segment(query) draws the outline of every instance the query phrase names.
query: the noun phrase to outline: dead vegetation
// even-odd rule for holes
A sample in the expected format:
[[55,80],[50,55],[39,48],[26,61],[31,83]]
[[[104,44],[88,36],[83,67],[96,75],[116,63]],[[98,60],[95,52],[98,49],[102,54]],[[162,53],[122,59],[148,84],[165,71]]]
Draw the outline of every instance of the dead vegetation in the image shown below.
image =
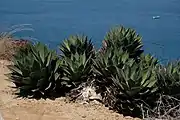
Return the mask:
[[18,32],[25,31],[33,31],[33,29],[28,27],[31,25],[27,24],[23,24],[21,25],[16,25],[11,27],[9,31],[5,32],[1,32],[0,35],[0,60],[6,60],[10,61],[11,60],[13,55],[15,54],[16,50],[26,45],[29,41],[21,38],[15,38],[13,35]]
[[152,110],[148,110],[150,111],[148,113],[144,113],[144,116],[147,116],[147,118],[143,120],[179,120],[180,118],[180,100],[172,96],[166,95],[161,95],[158,100],[157,103],[156,107]]

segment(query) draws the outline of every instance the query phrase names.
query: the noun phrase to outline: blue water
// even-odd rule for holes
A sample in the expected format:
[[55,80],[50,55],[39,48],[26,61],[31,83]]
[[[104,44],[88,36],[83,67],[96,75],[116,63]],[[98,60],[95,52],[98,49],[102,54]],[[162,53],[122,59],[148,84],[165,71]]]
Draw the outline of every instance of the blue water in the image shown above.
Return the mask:
[[[33,28],[36,31],[34,32],[19,33],[18,36],[32,36],[36,38],[45,43],[47,43],[51,46],[55,46],[60,43],[66,38],[70,35],[78,33],[83,33],[87,35],[93,39],[94,44],[98,47],[101,45],[101,41],[106,33],[110,27],[117,25],[123,25],[126,27],[131,27],[137,30],[137,32],[143,36],[144,48],[147,53],[151,53],[155,55],[162,60],[167,59],[175,59],[180,57],[179,49],[180,41],[180,0],[0,0],[0,30],[4,30],[7,28],[17,24],[32,24]],[[152,19],[153,16],[160,16],[160,19]]]

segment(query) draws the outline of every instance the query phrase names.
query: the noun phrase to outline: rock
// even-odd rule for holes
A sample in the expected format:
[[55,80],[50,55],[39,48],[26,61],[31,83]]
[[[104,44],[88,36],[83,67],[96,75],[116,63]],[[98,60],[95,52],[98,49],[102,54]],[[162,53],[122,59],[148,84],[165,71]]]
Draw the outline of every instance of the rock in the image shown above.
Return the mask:
[[123,118],[128,119],[134,119],[130,116],[126,116]]

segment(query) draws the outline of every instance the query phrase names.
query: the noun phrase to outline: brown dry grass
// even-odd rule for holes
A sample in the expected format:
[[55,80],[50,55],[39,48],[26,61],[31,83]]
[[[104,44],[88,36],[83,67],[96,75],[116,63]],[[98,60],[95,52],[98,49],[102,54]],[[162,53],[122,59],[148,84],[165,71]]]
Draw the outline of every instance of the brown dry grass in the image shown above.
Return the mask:
[[11,30],[6,32],[1,32],[0,35],[0,60],[9,60],[9,62],[12,58],[17,49],[25,45],[25,43],[26,45],[28,41],[27,40],[19,39],[18,40],[14,39],[13,35],[17,32],[26,31],[33,31],[33,29],[31,28],[29,28],[29,24],[23,24],[19,25],[11,26],[13,27],[9,29]]
[[14,49],[11,43],[12,39],[10,36],[0,36],[0,59],[5,60],[10,60],[11,59],[13,54],[14,54]]
[[13,56],[19,48],[23,47],[29,42],[26,40],[13,40],[13,39],[12,37],[4,36],[5,37],[0,37],[0,60],[6,60],[11,61]]

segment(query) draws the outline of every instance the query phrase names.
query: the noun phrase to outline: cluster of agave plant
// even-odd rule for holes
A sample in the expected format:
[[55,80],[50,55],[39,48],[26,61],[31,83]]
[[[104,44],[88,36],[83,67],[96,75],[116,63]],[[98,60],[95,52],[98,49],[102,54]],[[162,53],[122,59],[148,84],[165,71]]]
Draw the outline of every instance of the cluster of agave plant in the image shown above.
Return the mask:
[[59,46],[60,54],[56,53],[55,51],[51,50],[45,45],[41,43],[28,43],[25,48],[20,48],[14,56],[13,64],[7,67],[12,71],[8,75],[9,79],[16,85],[18,95],[24,97],[49,97],[56,94],[63,95],[67,93],[71,90],[78,87],[81,83],[85,82],[91,78],[96,81],[96,84],[100,89],[104,104],[113,109],[126,115],[137,116],[142,117],[142,110],[147,111],[153,107],[157,99],[159,94],[163,94],[176,95],[178,98],[178,90],[180,86],[180,62],[170,63],[165,66],[160,64],[158,60],[149,54],[145,54],[142,48],[143,46],[141,37],[132,29],[120,26],[110,30],[105,36],[101,50],[97,51],[92,42],[87,36],[72,36],[67,39]]

